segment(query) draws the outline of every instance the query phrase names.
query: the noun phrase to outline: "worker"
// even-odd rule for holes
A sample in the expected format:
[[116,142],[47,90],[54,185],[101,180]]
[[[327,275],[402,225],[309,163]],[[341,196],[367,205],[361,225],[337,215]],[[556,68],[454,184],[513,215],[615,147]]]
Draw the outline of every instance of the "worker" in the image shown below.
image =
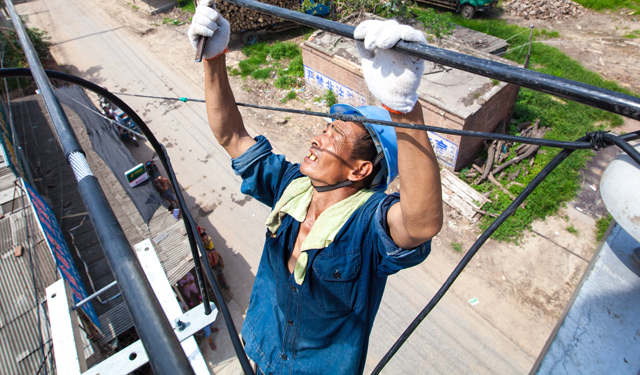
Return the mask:
[[226,289],[230,289],[224,275],[224,262],[222,256],[215,250],[213,242],[210,236],[204,231],[200,232],[202,241],[206,251],[207,257],[213,273],[218,282],[222,287]]
[[[300,164],[292,164],[282,155],[275,155],[265,136],[251,137],[246,130],[228,80],[225,54],[230,35],[229,23],[211,7],[211,0],[203,0],[197,8],[188,35],[195,49],[201,36],[205,36],[203,61],[206,105],[209,125],[218,142],[232,158],[232,169],[244,179],[240,190],[272,208],[266,222],[266,239],[242,330],[246,353],[259,367],[259,374],[359,374],[363,372],[371,329],[382,298],[387,276],[422,262],[430,253],[430,239],[440,231],[443,219],[439,168],[426,131],[386,127],[364,123],[335,121],[311,139],[309,153]],[[417,102],[417,91],[424,68],[423,61],[390,50],[399,40],[426,43],[424,34],[394,21],[367,20],[358,25],[355,34],[362,59],[362,67],[369,90],[389,111],[372,106],[357,108],[342,104],[333,105],[330,112],[362,115],[408,123],[425,124],[422,109]],[[397,174],[401,175],[400,194],[385,195],[384,190]]]

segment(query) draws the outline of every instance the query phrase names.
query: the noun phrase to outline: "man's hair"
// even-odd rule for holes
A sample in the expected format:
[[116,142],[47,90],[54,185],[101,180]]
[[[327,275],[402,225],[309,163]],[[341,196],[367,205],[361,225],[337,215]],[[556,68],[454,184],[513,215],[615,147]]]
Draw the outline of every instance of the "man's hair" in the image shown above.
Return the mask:
[[[364,125],[360,123],[365,129],[365,132],[359,134],[354,141],[350,157],[353,160],[361,160],[373,162],[378,153],[375,144],[371,135]],[[381,168],[381,164],[379,162],[378,165],[374,165],[372,173],[363,180],[365,188],[370,188],[373,180]]]

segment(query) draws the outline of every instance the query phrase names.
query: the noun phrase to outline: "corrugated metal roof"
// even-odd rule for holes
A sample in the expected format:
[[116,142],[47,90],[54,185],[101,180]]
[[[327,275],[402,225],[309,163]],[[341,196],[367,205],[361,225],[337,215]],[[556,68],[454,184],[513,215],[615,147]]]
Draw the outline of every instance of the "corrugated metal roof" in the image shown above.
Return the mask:
[[[57,270],[53,258],[37,223],[32,208],[15,212],[0,220],[0,233],[2,237],[0,244],[0,343],[0,373],[9,375],[16,374],[35,374],[43,361],[43,354],[40,348],[41,336],[44,343],[49,342],[49,331],[43,303],[45,299],[44,288],[58,279]],[[15,257],[13,247],[16,245],[22,245],[25,251],[21,257]],[[34,275],[40,306],[38,310],[34,294]],[[38,311],[40,311],[40,326],[38,326]],[[45,355],[49,347],[45,346]],[[28,255],[31,250],[31,259]]]

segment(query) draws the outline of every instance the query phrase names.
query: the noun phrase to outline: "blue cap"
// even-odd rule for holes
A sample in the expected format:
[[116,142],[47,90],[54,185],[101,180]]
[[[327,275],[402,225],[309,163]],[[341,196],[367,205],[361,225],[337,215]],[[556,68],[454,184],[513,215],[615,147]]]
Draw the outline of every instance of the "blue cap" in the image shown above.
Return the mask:
[[[398,176],[397,141],[394,127],[367,123],[363,121],[364,126],[369,132],[375,144],[378,153],[382,152],[385,159],[380,161],[382,167],[380,171],[373,180],[371,188],[377,191],[385,191],[390,183]],[[390,113],[387,110],[373,106],[362,106],[357,108],[347,104],[335,104],[330,108],[330,113],[353,114],[363,116],[371,119],[391,121]]]

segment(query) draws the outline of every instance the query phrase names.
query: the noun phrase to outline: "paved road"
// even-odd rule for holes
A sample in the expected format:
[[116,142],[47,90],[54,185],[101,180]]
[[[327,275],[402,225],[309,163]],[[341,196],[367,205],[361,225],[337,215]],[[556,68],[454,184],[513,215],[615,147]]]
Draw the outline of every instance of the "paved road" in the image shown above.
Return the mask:
[[[167,145],[177,175],[192,210],[201,224],[209,228],[228,265],[226,272],[235,300],[231,307],[240,327],[258,263],[264,234],[263,221],[269,211],[254,200],[245,199],[239,192],[240,181],[230,170],[229,157],[216,145],[207,125],[203,106],[183,105],[126,97],[127,102],[147,121],[157,138]],[[92,0],[36,0],[16,6],[20,14],[29,14],[29,26],[47,30],[56,46],[53,51],[57,61],[71,72],[115,91],[151,95],[166,96],[170,93],[191,93],[191,97],[203,97],[202,87],[197,84],[201,77],[187,74],[167,63],[164,56],[175,52],[157,50],[132,27],[122,24],[122,17],[115,16],[122,10],[128,11],[123,4],[106,4]],[[387,367],[384,373],[456,373],[512,374],[528,372],[535,359],[523,351],[473,310],[468,303],[450,293],[420,327]],[[427,272],[428,268],[438,266],[427,261],[422,265],[391,277],[372,333],[367,372],[371,370],[439,286]],[[225,333],[219,333],[217,339],[219,348],[215,353],[201,346],[215,373],[240,373]],[[151,151],[143,146],[133,154],[141,161],[151,156]],[[176,36],[176,43],[187,43],[182,29]],[[184,59],[192,59],[191,51]]]

